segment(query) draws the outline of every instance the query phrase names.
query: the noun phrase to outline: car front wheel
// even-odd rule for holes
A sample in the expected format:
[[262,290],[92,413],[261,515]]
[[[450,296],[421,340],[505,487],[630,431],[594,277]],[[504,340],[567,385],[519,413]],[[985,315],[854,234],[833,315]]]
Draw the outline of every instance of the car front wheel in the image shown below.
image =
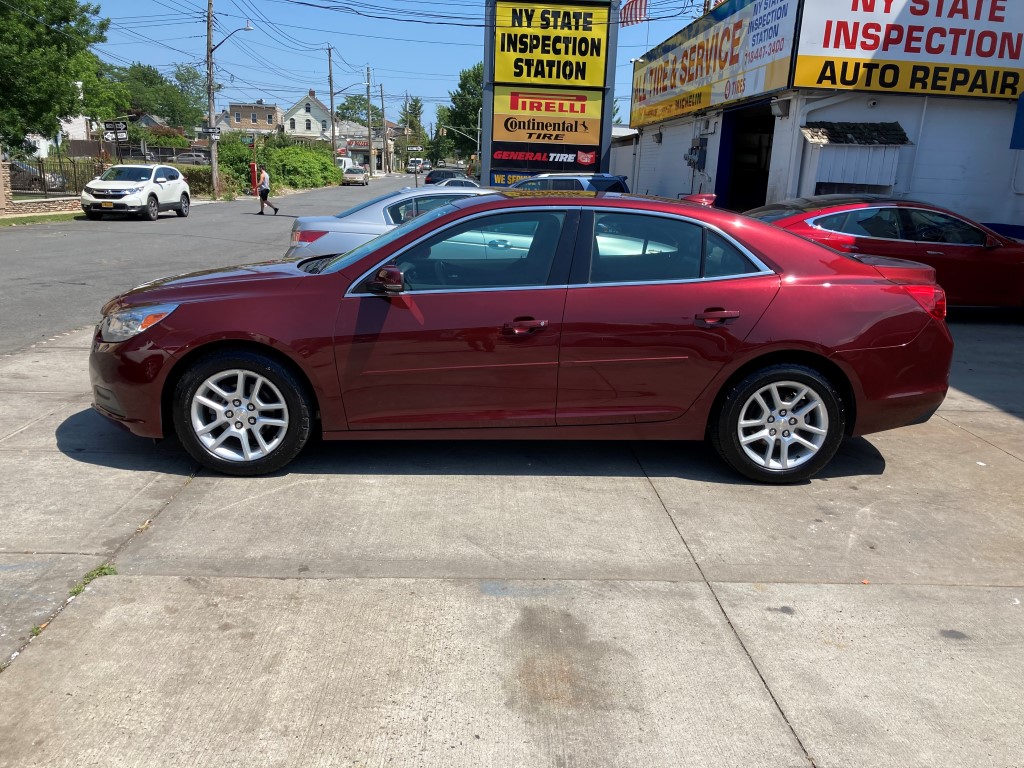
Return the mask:
[[176,210],[176,214],[180,217],[186,217],[189,215],[190,205],[190,201],[187,194],[183,193],[181,196],[179,206]]
[[150,196],[144,209],[142,214],[145,219],[151,221],[156,221],[159,215],[159,204],[157,198],[154,196]]
[[273,359],[258,353],[246,351],[229,351],[216,353],[201,359],[186,372],[176,387],[173,402],[174,423],[178,437],[189,454],[206,467],[231,475],[250,476],[272,472],[286,465],[301,451],[311,434],[311,410],[305,388],[291,371]]
[[842,399],[829,381],[813,368],[796,365],[774,365],[748,375],[727,393],[712,424],[710,438],[719,455],[737,471],[753,480],[769,483],[789,483],[811,478],[830,461],[841,443],[845,429],[845,414]]

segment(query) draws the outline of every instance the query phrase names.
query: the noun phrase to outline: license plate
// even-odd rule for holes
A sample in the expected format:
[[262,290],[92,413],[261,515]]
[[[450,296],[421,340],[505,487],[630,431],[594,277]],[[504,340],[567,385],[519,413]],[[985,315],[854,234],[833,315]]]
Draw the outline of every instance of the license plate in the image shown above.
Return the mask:
[[106,208],[113,208],[114,204],[111,202],[101,202],[101,207]]

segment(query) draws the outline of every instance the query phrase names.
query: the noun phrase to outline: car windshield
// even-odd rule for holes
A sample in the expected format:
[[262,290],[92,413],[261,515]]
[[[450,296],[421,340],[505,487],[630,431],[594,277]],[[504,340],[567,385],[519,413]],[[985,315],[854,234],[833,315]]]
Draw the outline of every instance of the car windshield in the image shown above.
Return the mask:
[[148,181],[152,174],[152,169],[147,167],[138,167],[116,166],[107,170],[100,178],[102,181],[122,181],[137,182]]
[[431,210],[405,222],[386,233],[357,247],[325,264],[318,272],[322,273],[339,271],[355,263],[374,251],[391,243],[411,232],[428,225],[435,220],[446,215],[454,210],[454,205],[448,204]]
[[340,213],[335,215],[335,218],[345,218],[355,213],[376,205],[386,200],[396,197],[402,193],[400,190],[398,190],[379,196],[361,204],[348,209]]
[[353,168],[355,167],[346,169],[345,173],[348,174],[362,175],[364,173],[363,169],[359,168]]

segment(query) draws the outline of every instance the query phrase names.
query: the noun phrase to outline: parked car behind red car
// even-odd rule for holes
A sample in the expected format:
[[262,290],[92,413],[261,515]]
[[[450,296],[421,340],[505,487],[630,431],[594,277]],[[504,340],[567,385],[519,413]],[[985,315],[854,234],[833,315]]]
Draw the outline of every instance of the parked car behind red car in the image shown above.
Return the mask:
[[810,478],[828,462],[846,435],[861,435],[927,420],[945,398],[952,353],[942,292],[928,266],[880,257],[841,254],[742,215],[684,202],[610,194],[553,195],[507,192],[467,198],[426,213],[342,255],[278,261],[157,280],[117,296],[104,306],[89,361],[96,409],[142,437],[162,437],[175,432],[194,459],[222,473],[253,475],[280,469],[297,455],[315,429],[328,439],[701,439],[708,438],[725,461],[745,476],[768,483]]
[[951,305],[1022,307],[1024,303],[1024,243],[1001,235],[963,216],[927,203],[869,195],[823,195],[788,200],[747,211],[747,215],[847,253],[868,253],[917,261],[933,267]]

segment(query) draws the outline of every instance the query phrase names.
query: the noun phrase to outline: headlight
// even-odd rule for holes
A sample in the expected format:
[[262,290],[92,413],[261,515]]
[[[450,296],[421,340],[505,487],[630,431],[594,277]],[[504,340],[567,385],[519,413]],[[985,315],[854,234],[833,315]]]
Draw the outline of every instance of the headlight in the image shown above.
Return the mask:
[[143,186],[137,186],[124,190],[124,195],[129,195],[138,193],[144,190],[146,188]]
[[102,339],[106,342],[124,342],[164,319],[177,308],[177,304],[162,304],[134,308],[112,313],[104,317],[100,325]]
[[84,193],[91,195],[89,196],[94,196],[96,191],[87,185],[83,188]]

